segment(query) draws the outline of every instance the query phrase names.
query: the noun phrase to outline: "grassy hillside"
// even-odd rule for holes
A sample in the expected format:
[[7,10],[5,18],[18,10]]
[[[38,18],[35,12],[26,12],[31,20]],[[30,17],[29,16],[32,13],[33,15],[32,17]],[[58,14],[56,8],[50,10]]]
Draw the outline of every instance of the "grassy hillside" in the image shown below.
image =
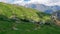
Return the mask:
[[35,21],[38,21],[40,19],[36,13],[36,11],[35,10],[31,10],[31,9],[20,6],[8,5],[9,4],[0,3],[0,14],[3,15],[4,15],[9,18],[12,16],[17,15],[15,16],[21,19],[29,19],[27,20],[31,19]]
[[[38,27],[37,24],[35,24],[31,22],[25,22],[25,21],[23,21],[24,19],[28,21],[28,20],[35,21],[35,22],[43,21],[46,22],[47,21],[49,22],[49,20],[52,20],[50,19],[50,15],[42,12],[38,12],[37,10],[34,9],[26,8],[21,6],[11,5],[11,4],[0,3],[0,34],[60,34],[60,27],[57,26],[55,25],[50,24],[50,25],[46,25],[44,24],[44,25],[39,25]],[[15,18],[18,18],[16,20],[14,20]],[[20,18],[21,20],[19,20]],[[14,19],[13,18],[14,18]]]

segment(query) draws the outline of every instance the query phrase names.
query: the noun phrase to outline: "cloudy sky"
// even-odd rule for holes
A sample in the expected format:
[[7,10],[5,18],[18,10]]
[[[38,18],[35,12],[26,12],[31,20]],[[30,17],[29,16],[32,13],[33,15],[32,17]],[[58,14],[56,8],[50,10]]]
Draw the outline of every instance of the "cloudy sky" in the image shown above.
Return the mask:
[[60,7],[60,0],[0,0],[0,2],[3,2],[15,4],[19,4],[23,5],[29,3],[35,3],[44,4],[50,6],[59,5]]

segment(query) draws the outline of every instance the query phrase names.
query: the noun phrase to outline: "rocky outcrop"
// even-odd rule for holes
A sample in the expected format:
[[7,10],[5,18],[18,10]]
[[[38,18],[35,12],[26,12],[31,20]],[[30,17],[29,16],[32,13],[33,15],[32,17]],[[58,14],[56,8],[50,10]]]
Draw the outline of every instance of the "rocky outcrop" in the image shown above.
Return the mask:
[[52,18],[55,23],[55,24],[60,25],[60,11],[56,11],[58,12],[54,12],[52,15]]

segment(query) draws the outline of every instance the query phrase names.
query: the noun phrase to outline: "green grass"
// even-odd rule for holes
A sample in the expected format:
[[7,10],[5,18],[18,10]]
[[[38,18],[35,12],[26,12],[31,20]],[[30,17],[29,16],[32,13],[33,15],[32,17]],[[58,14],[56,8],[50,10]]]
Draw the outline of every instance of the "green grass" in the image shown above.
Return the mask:
[[[50,15],[42,12],[38,12],[37,10],[23,7],[21,6],[12,5],[10,4],[0,3],[0,34],[60,34],[60,27],[53,24],[49,25],[41,25],[37,26],[37,24],[33,24],[32,22],[26,22],[19,20],[18,22],[20,23],[14,22],[14,21],[9,18],[14,14],[20,19],[25,19],[37,21],[43,20],[42,21],[52,20],[50,19]],[[13,27],[17,28],[19,30],[14,30]]]
[[[55,25],[50,25],[52,26],[48,25],[39,26],[40,28],[40,29],[37,27],[35,26],[37,25],[29,22],[21,22],[17,24],[16,22],[15,24],[16,26],[15,27],[19,29],[20,30],[13,30],[12,28],[14,25],[14,22],[1,21],[0,20],[0,25],[1,31],[0,29],[0,34],[60,34],[60,27],[58,27]],[[38,28],[36,31],[35,28]]]

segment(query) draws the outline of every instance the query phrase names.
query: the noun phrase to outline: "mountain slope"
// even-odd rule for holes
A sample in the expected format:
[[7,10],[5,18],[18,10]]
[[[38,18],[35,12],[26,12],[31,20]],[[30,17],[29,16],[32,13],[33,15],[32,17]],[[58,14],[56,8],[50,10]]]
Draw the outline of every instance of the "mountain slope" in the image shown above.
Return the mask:
[[9,19],[11,16],[15,16],[20,18],[21,19],[26,19],[24,18],[28,19],[31,19],[37,21],[40,19],[38,15],[35,13],[38,11],[31,9],[20,6],[9,5],[9,4],[0,3],[0,15],[4,15],[8,17]]

